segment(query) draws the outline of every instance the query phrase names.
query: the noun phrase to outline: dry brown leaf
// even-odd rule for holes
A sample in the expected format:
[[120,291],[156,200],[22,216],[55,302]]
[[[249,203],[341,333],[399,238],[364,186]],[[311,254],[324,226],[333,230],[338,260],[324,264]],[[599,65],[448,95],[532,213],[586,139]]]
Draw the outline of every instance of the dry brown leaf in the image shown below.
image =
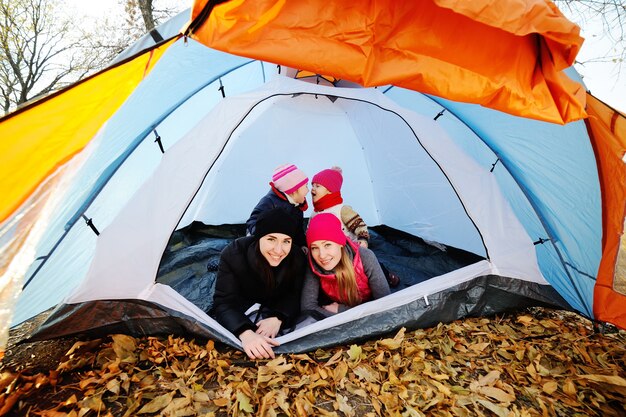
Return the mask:
[[192,395],[192,400],[195,402],[200,402],[207,403],[211,401],[211,399],[209,395],[206,391],[194,391]]
[[66,352],[65,356],[68,357],[75,353],[80,353],[86,350],[91,350],[95,348],[100,345],[101,341],[100,339],[93,339],[95,340],[83,341],[79,341],[75,342],[71,348]]
[[92,377],[81,380],[79,383],[80,390],[84,390],[87,386],[92,385],[98,385],[102,382],[101,378]]
[[402,342],[401,340],[389,339],[384,339],[379,341],[378,344],[379,346],[389,350],[394,350],[398,349],[402,346]]
[[558,388],[558,383],[555,381],[550,381],[545,383],[544,383],[542,387],[543,391],[548,394],[553,394]]
[[360,378],[364,379],[369,382],[378,382],[380,379],[379,373],[366,364],[361,364],[356,367],[353,371],[355,375],[356,375]]
[[377,344],[389,350],[395,350],[401,347],[404,340],[406,330],[403,326],[396,334],[392,339],[388,338],[386,339],[380,340]]
[[477,353],[479,353],[485,350],[490,344],[489,342],[484,342],[480,343],[474,343],[469,345],[468,348],[473,351]]
[[120,360],[121,362],[130,363],[135,363],[137,360],[137,355],[135,354],[136,346],[136,339],[130,336],[125,335],[121,334],[117,334],[111,336],[113,340],[112,347],[116,355]]
[[338,362],[341,359],[343,352],[342,350],[338,350],[325,364],[324,366],[327,367],[331,366]]
[[67,413],[55,410],[45,410],[39,415],[42,417],[67,417],[70,415]]
[[341,381],[345,378],[348,371],[348,366],[345,362],[341,361],[343,362],[339,362],[333,371],[333,379],[335,383],[339,383]]
[[106,407],[101,398],[100,395],[92,395],[94,396],[89,396],[82,399],[78,404],[81,408],[83,408],[95,411],[99,413],[105,410]]
[[[191,404],[191,399],[184,397],[179,397],[177,398],[173,398],[171,402],[161,411],[161,414],[166,415],[177,415],[176,412],[180,410],[188,409]],[[186,410],[182,413],[186,413],[189,411]]]
[[155,413],[160,411],[166,407],[171,402],[175,395],[175,391],[171,391],[171,392],[158,396],[153,399],[142,407],[138,412],[138,414],[151,413]]
[[229,406],[230,402],[230,399],[225,397],[220,397],[213,399],[213,402],[216,406],[221,407],[225,407]]
[[487,375],[485,375],[478,379],[477,383],[481,386],[492,386],[496,383],[495,382],[499,380],[501,375],[500,371],[495,370],[491,370]]
[[106,386],[107,390],[108,390],[116,395],[120,394],[120,381],[115,379],[112,379],[107,382]]
[[370,397],[370,402],[375,411],[378,416],[382,416],[382,410],[381,406],[382,406],[381,402],[376,398],[372,397],[371,399]]
[[509,415],[509,409],[500,405],[495,404],[486,400],[478,399],[477,402],[479,403],[499,417],[508,417]]
[[626,387],[626,379],[619,376],[609,375],[597,375],[579,375],[579,377],[596,382],[606,383],[622,387]]
[[577,392],[576,387],[574,383],[570,378],[566,379],[563,385],[563,392],[568,395],[573,396],[575,396]]
[[540,377],[535,369],[534,365],[531,363],[526,366],[526,369],[531,378],[536,381],[539,382],[541,378]]
[[516,400],[516,396],[508,393],[501,389],[495,387],[483,386],[479,386],[473,391],[475,392],[488,397],[494,399],[503,403],[508,403]]
[[449,387],[435,380],[429,382],[436,386],[439,392],[448,397],[452,395],[452,393]]
[[544,402],[543,401],[540,397],[537,397],[536,399],[539,404],[542,411],[542,416],[545,417],[549,417],[550,415],[550,414]]
[[195,409],[195,408],[191,406],[187,406],[187,407],[177,409],[169,413],[164,413],[165,416],[172,417],[184,417],[197,416],[198,414]]
[[275,393],[275,398],[276,404],[280,407],[283,412],[289,416],[291,416],[291,413],[289,411],[289,400],[287,394],[282,390],[277,390],[279,391],[274,391]]
[[377,399],[384,405],[386,409],[385,411],[390,415],[394,415],[394,410],[397,410],[400,406],[399,397],[394,394],[389,392],[385,392],[378,395]]
[[353,384],[349,382],[345,384],[345,387],[349,393],[353,395],[357,395],[365,399],[366,399],[370,396],[369,395],[363,388],[359,388]]
[[355,416],[355,411],[351,405],[349,404],[348,399],[347,397],[337,393],[336,398],[336,402],[337,406],[336,408],[348,417],[352,417]]

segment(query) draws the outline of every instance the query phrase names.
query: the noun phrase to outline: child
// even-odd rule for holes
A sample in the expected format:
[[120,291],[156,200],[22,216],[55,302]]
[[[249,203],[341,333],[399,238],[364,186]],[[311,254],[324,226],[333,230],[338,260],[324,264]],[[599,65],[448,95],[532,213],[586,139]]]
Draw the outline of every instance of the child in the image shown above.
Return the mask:
[[247,233],[251,235],[255,233],[257,218],[261,213],[274,208],[281,208],[291,217],[296,220],[298,230],[294,238],[294,243],[299,247],[306,247],[306,242],[304,231],[304,213],[308,207],[306,196],[308,192],[308,178],[295,164],[285,164],[276,168],[273,173],[272,180],[269,184],[271,188],[269,192],[257,203],[246,223]]
[[[324,213],[332,213],[341,221],[344,234],[351,239],[358,242],[362,246],[366,248],[369,246],[369,234],[367,225],[361,217],[351,206],[343,204],[343,199],[341,195],[341,188],[343,181],[342,171],[340,167],[333,167],[319,172],[313,177],[311,193],[314,208],[314,212],[311,216],[311,221],[317,214]],[[388,271],[381,263],[381,266],[391,287],[396,287],[399,283],[399,277]]]

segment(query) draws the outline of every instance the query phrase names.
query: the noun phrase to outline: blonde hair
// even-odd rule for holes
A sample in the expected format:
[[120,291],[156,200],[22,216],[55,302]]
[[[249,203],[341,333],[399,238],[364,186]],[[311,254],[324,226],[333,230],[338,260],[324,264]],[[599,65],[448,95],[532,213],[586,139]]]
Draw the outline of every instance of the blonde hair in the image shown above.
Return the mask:
[[356,275],[353,264],[344,246],[341,250],[342,252],[340,261],[334,269],[335,274],[338,285],[338,295],[341,302],[351,307],[355,306],[361,303],[362,300],[357,288],[356,279]]

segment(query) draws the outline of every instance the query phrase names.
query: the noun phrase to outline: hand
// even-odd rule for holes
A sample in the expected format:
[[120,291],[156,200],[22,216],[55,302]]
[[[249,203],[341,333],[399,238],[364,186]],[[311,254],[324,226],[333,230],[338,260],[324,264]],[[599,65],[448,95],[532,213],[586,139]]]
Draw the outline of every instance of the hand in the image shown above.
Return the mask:
[[279,346],[280,344],[274,339],[260,335],[251,330],[247,330],[238,335],[241,341],[245,352],[251,359],[276,358],[271,346]]
[[260,320],[257,324],[257,328],[256,333],[260,335],[272,338],[276,337],[281,327],[282,321],[276,317],[270,317],[265,319]]
[[366,240],[361,239],[359,240],[358,241],[359,245],[363,247],[368,248],[368,241]]
[[333,302],[333,303],[321,307],[328,311],[334,314],[338,313],[339,305],[337,302]]

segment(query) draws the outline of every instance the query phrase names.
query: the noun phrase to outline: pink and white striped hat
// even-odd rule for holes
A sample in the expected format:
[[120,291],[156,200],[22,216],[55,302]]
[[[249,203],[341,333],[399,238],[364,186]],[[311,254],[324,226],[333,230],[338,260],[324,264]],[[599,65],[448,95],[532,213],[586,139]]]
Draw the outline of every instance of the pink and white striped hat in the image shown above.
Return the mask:
[[291,194],[307,183],[308,183],[308,178],[295,164],[286,164],[280,166],[275,169],[272,178],[272,183],[274,187],[286,194]]

